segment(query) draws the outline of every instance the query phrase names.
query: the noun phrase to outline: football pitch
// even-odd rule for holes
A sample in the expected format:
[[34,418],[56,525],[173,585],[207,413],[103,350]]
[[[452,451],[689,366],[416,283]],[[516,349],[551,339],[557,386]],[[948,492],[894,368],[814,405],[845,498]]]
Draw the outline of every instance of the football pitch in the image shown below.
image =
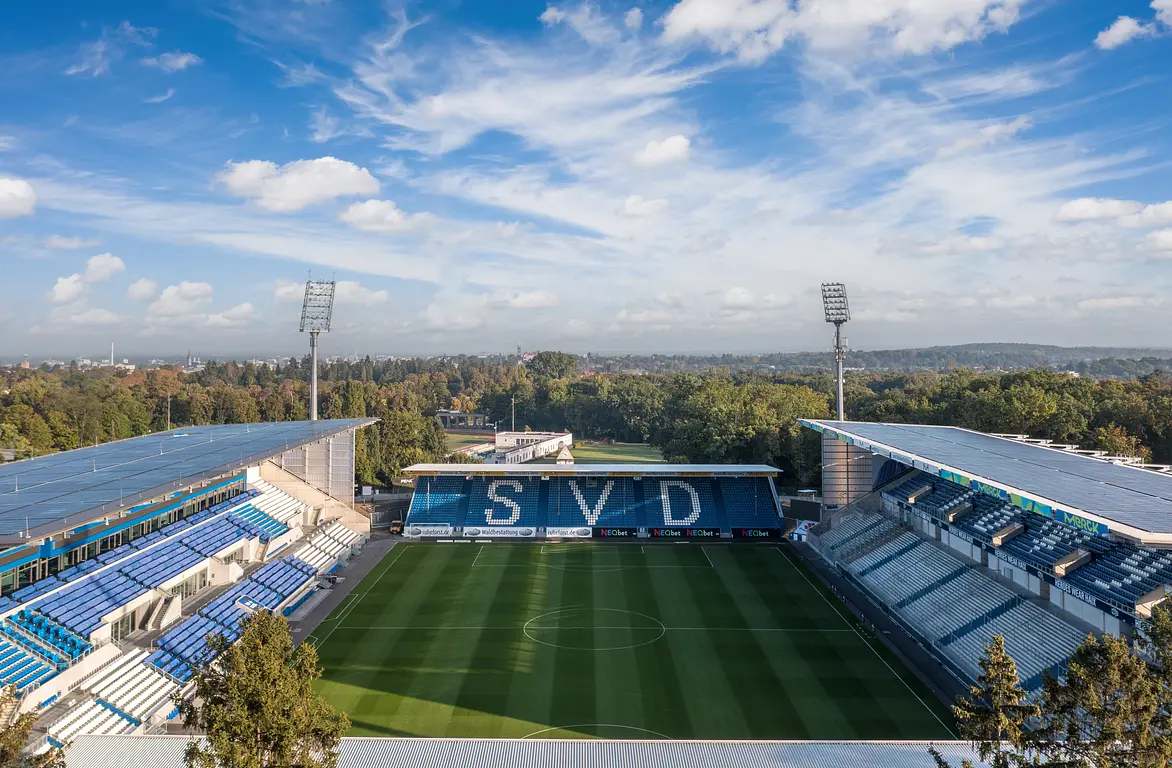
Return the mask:
[[752,544],[482,543],[399,543],[313,634],[325,672],[317,687],[332,705],[350,715],[353,735],[504,738],[793,739],[948,739],[953,723],[947,709],[875,639],[867,637],[832,594],[826,593],[787,547]]

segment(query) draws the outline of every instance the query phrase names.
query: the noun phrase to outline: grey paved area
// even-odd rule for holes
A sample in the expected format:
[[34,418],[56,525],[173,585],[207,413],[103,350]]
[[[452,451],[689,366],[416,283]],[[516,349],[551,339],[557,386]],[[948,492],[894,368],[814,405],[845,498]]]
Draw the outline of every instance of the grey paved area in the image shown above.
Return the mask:
[[342,579],[303,617],[296,621],[290,621],[294,642],[300,642],[309,636],[383,559],[395,545],[403,541],[400,537],[373,531],[360,554],[352,559],[334,574]]

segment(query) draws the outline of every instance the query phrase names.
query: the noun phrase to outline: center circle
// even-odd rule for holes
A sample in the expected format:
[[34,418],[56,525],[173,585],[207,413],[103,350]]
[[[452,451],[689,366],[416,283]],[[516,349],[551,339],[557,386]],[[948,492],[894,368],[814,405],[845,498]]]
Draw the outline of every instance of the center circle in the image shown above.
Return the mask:
[[654,643],[665,635],[667,629],[659,620],[645,614],[621,609],[597,608],[564,608],[542,614],[527,621],[522,630],[530,640],[549,647],[581,651],[608,651],[633,649]]

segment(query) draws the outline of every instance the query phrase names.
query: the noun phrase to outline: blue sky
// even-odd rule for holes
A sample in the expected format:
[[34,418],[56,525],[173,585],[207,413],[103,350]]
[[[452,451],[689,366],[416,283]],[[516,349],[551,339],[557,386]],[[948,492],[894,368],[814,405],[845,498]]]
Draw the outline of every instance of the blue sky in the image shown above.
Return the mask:
[[340,280],[334,330],[323,345],[327,353],[471,353],[555,347],[575,351],[751,351],[823,348],[830,338],[820,318],[819,282],[844,280],[853,300],[852,346],[871,349],[978,341],[1165,346],[1172,282],[1171,0],[683,0],[653,3],[258,1],[114,2],[4,3],[0,10],[0,280],[0,356],[94,356],[115,340],[125,354],[255,355],[301,352],[296,326],[301,285],[309,274]]

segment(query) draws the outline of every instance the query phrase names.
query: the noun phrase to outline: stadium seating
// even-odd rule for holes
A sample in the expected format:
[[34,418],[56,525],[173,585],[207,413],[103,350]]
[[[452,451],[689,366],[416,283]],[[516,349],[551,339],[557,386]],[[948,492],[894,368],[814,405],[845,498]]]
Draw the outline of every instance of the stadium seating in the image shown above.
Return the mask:
[[[1019,673],[1030,689],[1040,687],[1042,671],[1058,669],[1082,640],[1082,633],[1035,603],[1022,597],[936,545],[900,528],[877,513],[853,512],[824,533],[818,546],[840,553],[854,553],[840,560],[848,571],[942,653],[972,677],[979,673],[977,662],[981,652],[994,635],[1003,634],[1018,663]],[[963,497],[959,494],[951,494],[948,502]],[[831,545],[826,542],[834,534]]]
[[1014,537],[1002,545],[1001,549],[1015,555],[1024,560],[1051,569],[1055,562],[1074,551],[1082,549],[1094,552],[1104,552],[1111,546],[1108,542],[1052,520],[1032,516],[1026,523],[1028,527],[1026,531]]
[[135,648],[119,656],[88,679],[83,687],[101,700],[109,703],[122,712],[140,721],[145,721],[160,708],[170,705],[170,696],[179,688],[173,681],[162,675],[152,666],[144,663],[149,652],[143,649]]
[[261,510],[270,517],[286,525],[290,523],[305,507],[304,503],[262,480],[258,480],[255,485],[260,495],[252,501],[252,505]]
[[1090,563],[1067,575],[1066,580],[1088,591],[1113,601],[1133,606],[1138,598],[1165,584],[1172,583],[1172,552],[1140,549],[1129,545],[1116,544]]
[[9,638],[0,640],[0,685],[16,687],[18,694],[27,688],[35,687],[54,675],[56,671],[46,660]]
[[246,504],[230,513],[229,519],[246,523],[260,530],[260,539],[264,542],[288,532],[289,528],[283,523],[273,518],[262,510],[250,504]]
[[157,650],[147,658],[147,663],[181,683],[186,682],[192,675],[192,668],[208,660],[212,653],[206,642],[209,635],[222,635],[230,641],[236,640],[240,633],[240,624],[250,611],[240,603],[243,598],[262,608],[273,610],[315,578],[318,570],[294,555],[266,563],[247,578],[214,600],[197,614],[166,633],[156,641]]
[[4,629],[8,630],[10,625],[30,636],[43,645],[47,644],[53,650],[48,650],[45,655],[58,664],[74,662],[92,648],[92,644],[60,624],[45,616],[27,609],[23,609],[7,620]]
[[638,518],[634,500],[633,479],[621,478],[555,478],[551,480],[547,517],[547,525],[553,527],[638,527],[643,524]]
[[349,554],[353,547],[361,543],[363,536],[351,530],[337,520],[328,523],[314,532],[297,552],[296,556],[310,565],[319,573],[330,569],[341,559]]
[[140,726],[111,707],[96,700],[87,700],[84,704],[71,710],[48,727],[48,734],[51,744],[62,748],[80,734],[113,735],[130,734]]
[[767,478],[723,479],[717,480],[722,495],[725,514],[730,528],[775,528],[780,526],[775,498]]
[[520,477],[476,478],[471,482],[465,526],[521,526],[534,527],[538,525],[538,500],[539,482],[536,478]]
[[644,478],[644,494],[647,501],[645,506],[648,526],[653,528],[672,527],[720,528],[722,521],[718,515],[712,492],[712,482],[710,478],[689,477],[685,478]]
[[417,480],[408,515],[408,523],[428,525],[445,524],[456,526],[462,525],[467,497],[463,490],[464,477],[441,476],[439,477],[422,477]]

